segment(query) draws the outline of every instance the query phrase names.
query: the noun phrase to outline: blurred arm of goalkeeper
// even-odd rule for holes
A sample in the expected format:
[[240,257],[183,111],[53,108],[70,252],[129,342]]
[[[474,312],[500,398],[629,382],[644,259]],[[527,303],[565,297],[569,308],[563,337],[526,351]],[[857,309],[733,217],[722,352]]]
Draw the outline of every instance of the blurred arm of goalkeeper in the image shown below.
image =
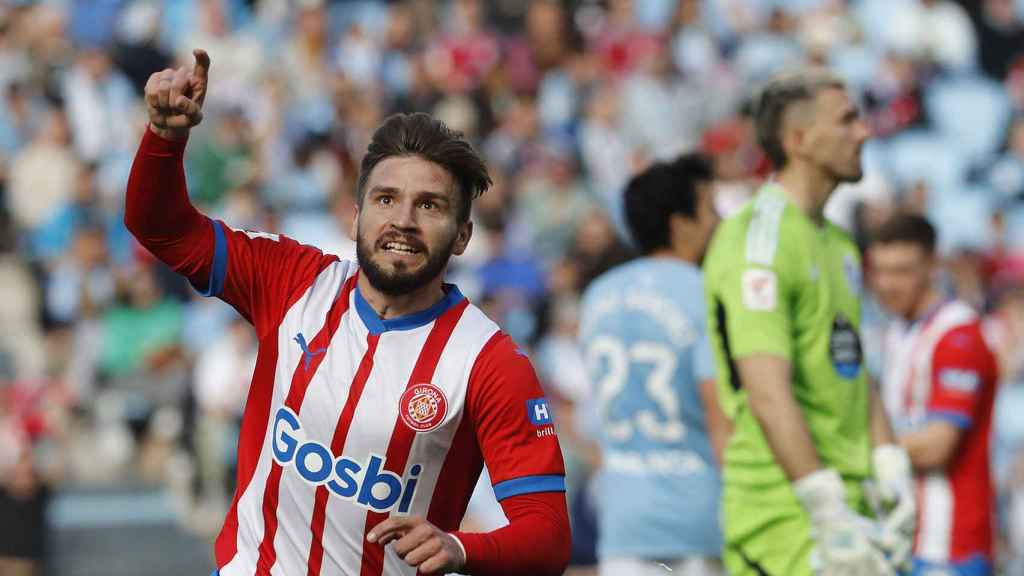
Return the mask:
[[776,460],[791,481],[796,481],[820,469],[821,463],[802,412],[792,393],[791,363],[782,356],[767,354],[752,354],[736,359],[741,382],[746,391],[749,407],[762,429]]
[[817,561],[826,572],[836,574],[893,574],[892,570],[871,540],[871,523],[851,510],[846,503],[846,492],[839,474],[833,469],[823,469],[803,414],[792,393],[792,369],[789,360],[781,356],[766,354],[754,354],[737,359],[737,366],[751,411],[758,422],[777,461],[793,485],[796,496],[808,513],[812,529],[811,537],[815,540]]

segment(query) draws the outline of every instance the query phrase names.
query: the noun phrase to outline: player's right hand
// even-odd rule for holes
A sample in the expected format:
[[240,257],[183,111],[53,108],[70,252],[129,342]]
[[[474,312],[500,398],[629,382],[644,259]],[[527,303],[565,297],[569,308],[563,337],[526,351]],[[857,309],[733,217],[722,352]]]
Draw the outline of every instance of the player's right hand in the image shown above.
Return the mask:
[[203,50],[197,48],[193,53],[196,64],[191,68],[184,66],[174,69],[167,69],[150,75],[144,90],[144,98],[152,132],[166,139],[182,141],[187,139],[189,130],[200,123],[203,117],[202,108],[208,88],[209,55]]
[[845,503],[845,489],[836,470],[826,469],[817,471],[798,480],[793,484],[796,495],[808,513],[811,524],[811,534],[815,547],[812,556],[812,570],[821,576],[895,576],[895,572],[875,543],[877,529],[873,522],[853,512]]

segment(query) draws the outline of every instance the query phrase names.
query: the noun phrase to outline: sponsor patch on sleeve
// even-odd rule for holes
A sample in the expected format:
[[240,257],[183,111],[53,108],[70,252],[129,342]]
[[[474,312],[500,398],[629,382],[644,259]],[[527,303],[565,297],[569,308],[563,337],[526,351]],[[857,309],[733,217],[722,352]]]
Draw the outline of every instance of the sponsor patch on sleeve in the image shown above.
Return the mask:
[[948,368],[940,371],[938,376],[939,383],[943,390],[964,394],[973,394],[977,389],[980,382],[980,377],[977,372],[970,370]]
[[755,268],[751,268],[744,272],[741,280],[743,305],[749,310],[770,311],[776,309],[777,295],[777,278],[774,272],[770,270]]
[[531,423],[536,426],[540,426],[552,424],[553,422],[549,404],[546,398],[532,399],[527,401],[527,407],[528,417]]

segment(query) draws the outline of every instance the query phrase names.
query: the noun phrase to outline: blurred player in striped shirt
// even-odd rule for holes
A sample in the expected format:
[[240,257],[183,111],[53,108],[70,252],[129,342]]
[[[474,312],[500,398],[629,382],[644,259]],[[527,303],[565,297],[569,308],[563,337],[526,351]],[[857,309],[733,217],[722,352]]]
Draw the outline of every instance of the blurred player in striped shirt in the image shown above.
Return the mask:
[[936,231],[923,216],[902,214],[883,224],[873,235],[868,254],[873,285],[880,301],[896,319],[887,331],[884,349],[883,399],[902,446],[906,449],[917,477],[918,530],[914,545],[914,574],[949,574],[959,576],[985,576],[993,573],[994,499],[989,459],[991,420],[997,377],[997,361],[983,337],[979,315],[965,302],[945,297],[936,286]]

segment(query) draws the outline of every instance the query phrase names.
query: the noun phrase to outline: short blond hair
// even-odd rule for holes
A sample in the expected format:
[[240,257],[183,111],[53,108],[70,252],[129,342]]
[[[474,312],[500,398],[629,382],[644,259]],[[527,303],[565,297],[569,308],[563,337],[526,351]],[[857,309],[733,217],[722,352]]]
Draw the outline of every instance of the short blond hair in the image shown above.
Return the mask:
[[762,88],[758,97],[755,112],[755,124],[758,141],[777,170],[783,168],[787,161],[787,157],[783,147],[781,133],[786,114],[793,104],[810,100],[816,97],[821,90],[836,88],[846,90],[846,84],[842,79],[827,69],[816,67],[811,67],[784,72],[775,76]]

